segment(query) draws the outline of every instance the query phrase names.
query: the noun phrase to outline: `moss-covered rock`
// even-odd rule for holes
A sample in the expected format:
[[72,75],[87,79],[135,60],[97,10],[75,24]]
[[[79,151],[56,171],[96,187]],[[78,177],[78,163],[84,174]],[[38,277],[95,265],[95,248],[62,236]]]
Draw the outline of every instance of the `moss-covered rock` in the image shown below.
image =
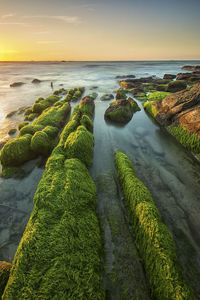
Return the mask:
[[27,121],[23,122],[18,124],[18,130],[20,131],[23,127],[28,125],[30,123]]
[[26,121],[32,121],[40,115],[37,113],[32,113],[28,115],[23,119]]
[[31,150],[35,153],[39,154],[46,156],[48,156],[50,152],[51,148],[50,140],[49,140],[48,136],[45,132],[41,131],[37,131],[33,136],[31,140]]
[[108,108],[105,112],[105,118],[110,121],[120,123],[125,123],[129,122],[132,118],[133,114],[133,112],[139,111],[140,109],[137,104],[132,98],[128,98],[128,100],[124,99],[122,99],[111,102],[109,107]]
[[183,80],[174,80],[176,81],[171,81],[166,88],[166,92],[176,92],[186,89],[187,85],[185,81]]
[[64,145],[65,153],[66,158],[77,158],[81,161],[89,168],[92,164],[93,153],[94,139],[93,135],[83,126],[79,126],[76,131],[71,133],[68,137]]
[[50,126],[46,126],[42,131],[47,134],[50,138],[54,138],[58,135],[59,129],[56,127]]
[[31,150],[30,146],[32,135],[30,134],[26,134],[20,137],[16,138],[15,138],[7,142],[2,149],[0,153],[0,160],[2,164],[3,168],[5,166],[18,166],[27,161],[33,158],[34,156],[33,152]]
[[20,131],[19,132],[18,137],[22,136],[26,134],[30,134],[32,135],[36,133],[36,132],[41,130],[45,127],[41,125],[37,125],[29,124],[27,125],[22,127]]
[[25,110],[24,115],[26,116],[31,114],[32,112],[32,108],[29,108]]
[[6,285],[9,278],[10,272],[10,270],[12,266],[10,263],[4,261],[0,261],[0,297],[2,296]]
[[121,185],[128,210],[130,219],[134,232],[134,236],[140,252],[151,287],[152,293],[152,297],[155,299],[195,299],[193,293],[184,279],[177,261],[175,246],[171,233],[169,231],[162,221],[159,213],[154,203],[148,190],[140,180],[136,176],[131,162],[127,156],[118,150],[115,155],[115,163],[117,168],[119,180]]
[[172,93],[169,92],[158,91],[156,92],[151,93],[147,96],[148,100],[155,101],[160,101],[164,99],[166,97]]
[[151,116],[155,118],[158,113],[159,112],[157,108],[156,103],[155,101],[148,101],[144,103],[144,108]]

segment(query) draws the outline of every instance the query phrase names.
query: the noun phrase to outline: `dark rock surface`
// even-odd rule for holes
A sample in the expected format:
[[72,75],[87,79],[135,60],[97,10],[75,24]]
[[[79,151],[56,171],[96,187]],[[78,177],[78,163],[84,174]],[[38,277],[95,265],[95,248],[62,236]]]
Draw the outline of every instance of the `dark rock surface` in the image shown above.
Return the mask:
[[15,82],[11,84],[10,83],[10,87],[19,87],[25,84],[24,82]]
[[175,80],[177,81],[173,81],[169,83],[165,90],[167,92],[172,92],[172,93],[180,91],[186,89],[187,85],[185,81],[181,80]]
[[32,82],[33,84],[37,84],[41,83],[41,80],[37,79],[33,79]]

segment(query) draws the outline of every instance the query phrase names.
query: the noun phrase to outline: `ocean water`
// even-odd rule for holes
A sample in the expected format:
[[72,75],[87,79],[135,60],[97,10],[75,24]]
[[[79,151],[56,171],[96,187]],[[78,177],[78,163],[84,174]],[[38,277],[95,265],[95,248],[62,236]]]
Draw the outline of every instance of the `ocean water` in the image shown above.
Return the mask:
[[[154,61],[150,62],[90,62],[36,63],[0,63],[0,140],[7,139],[9,129],[17,126],[19,122],[23,121],[23,114],[16,113],[8,119],[7,114],[20,108],[31,106],[38,97],[51,95],[52,91],[50,83],[53,82],[54,90],[63,87],[67,89],[79,86],[86,87],[85,94],[97,92],[98,96],[95,102],[94,133],[95,141],[93,165],[90,171],[97,187],[98,197],[97,211],[105,242],[105,273],[104,283],[111,299],[127,299],[138,296],[143,299],[149,299],[149,290],[143,267],[138,257],[138,253],[132,237],[132,233],[127,221],[127,212],[122,200],[122,195],[120,190],[114,165],[114,151],[120,149],[128,155],[133,163],[137,175],[149,189],[165,223],[172,233],[177,247],[177,255],[185,276],[195,291],[196,295],[200,295],[200,166],[189,153],[151,119],[144,111],[141,102],[137,101],[141,108],[140,112],[135,113],[131,121],[124,126],[111,125],[104,120],[104,113],[110,101],[101,101],[100,97],[105,93],[114,93],[119,86],[115,77],[121,75],[134,75],[138,78],[153,75],[161,78],[166,73],[176,74],[183,71],[181,67],[187,64],[199,64],[199,61]],[[20,179],[0,179],[0,260],[12,261],[16,250],[33,207],[33,197],[45,167],[37,159],[24,165],[27,175]],[[10,88],[9,84],[20,81],[26,83],[20,87]],[[42,80],[41,84],[32,84],[31,81],[35,78]],[[123,294],[125,289],[127,295]]]

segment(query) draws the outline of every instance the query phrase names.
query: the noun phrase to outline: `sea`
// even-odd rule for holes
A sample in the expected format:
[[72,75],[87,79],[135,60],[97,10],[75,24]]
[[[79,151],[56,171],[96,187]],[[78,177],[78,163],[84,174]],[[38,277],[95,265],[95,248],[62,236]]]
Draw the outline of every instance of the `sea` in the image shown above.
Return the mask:
[[[110,93],[114,95],[119,86],[116,76],[133,75],[137,78],[152,76],[162,78],[165,73],[174,74],[187,71],[180,69],[185,65],[199,65],[200,61],[144,61],[102,62],[62,62],[0,62],[0,143],[15,136],[9,136],[8,132],[12,128],[17,128],[17,124],[23,121],[24,115],[19,113],[21,109],[31,106],[38,97],[46,97],[61,87],[68,89],[76,87],[85,87],[84,95],[96,92],[98,96],[95,101],[94,132],[95,144],[94,148],[93,163],[90,172],[96,184],[98,197],[97,212],[103,235],[105,250],[103,262],[105,269],[104,285],[110,295],[110,299],[136,299],[136,287],[140,299],[149,299],[149,289],[143,266],[140,261],[137,247],[134,240],[134,234],[128,222],[127,211],[123,201],[123,197],[119,184],[114,163],[114,152],[119,149],[128,155],[132,162],[136,174],[149,189],[164,222],[171,232],[175,242],[178,260],[181,266],[184,275],[193,288],[198,299],[200,299],[200,178],[200,165],[190,153],[153,120],[147,115],[143,108],[142,102],[136,100],[142,111],[136,113],[127,125],[115,125],[105,122],[104,114],[111,101],[100,101],[102,94]],[[16,179],[5,179],[0,177],[0,260],[12,262],[17,248],[33,208],[33,197],[45,168],[45,163],[38,159],[25,164],[25,177]],[[23,82],[24,84],[18,87],[9,87],[13,82]],[[34,78],[41,80],[39,84],[31,83]],[[123,298],[123,289],[126,289],[128,297]],[[8,118],[10,112],[15,112],[12,116]],[[72,109],[78,102],[72,104]]]

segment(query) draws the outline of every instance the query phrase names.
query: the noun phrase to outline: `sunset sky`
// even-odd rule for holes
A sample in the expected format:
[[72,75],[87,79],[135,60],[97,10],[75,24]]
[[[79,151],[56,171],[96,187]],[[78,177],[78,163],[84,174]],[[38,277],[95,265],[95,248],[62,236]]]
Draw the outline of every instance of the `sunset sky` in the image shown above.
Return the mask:
[[111,0],[0,0],[0,60],[148,60],[171,59],[200,59],[200,0]]

